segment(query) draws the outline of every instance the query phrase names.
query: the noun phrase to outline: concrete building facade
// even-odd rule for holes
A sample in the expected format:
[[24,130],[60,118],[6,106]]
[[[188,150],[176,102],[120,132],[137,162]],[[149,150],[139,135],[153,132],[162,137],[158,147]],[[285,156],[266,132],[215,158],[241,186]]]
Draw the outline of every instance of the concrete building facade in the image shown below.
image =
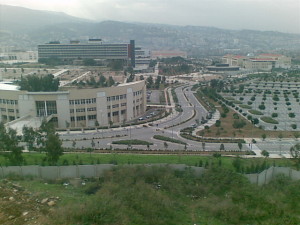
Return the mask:
[[222,63],[225,63],[230,65],[231,66],[238,66],[245,69],[259,71],[270,71],[275,68],[280,68],[287,69],[291,67],[291,58],[283,55],[277,54],[271,54],[265,53],[267,54],[260,54],[254,57],[255,56],[248,56],[230,55],[226,55],[222,57]]
[[56,92],[35,92],[19,91],[16,86],[0,84],[0,121],[9,122],[27,116],[33,117],[46,118],[56,123],[58,128],[75,127],[94,127],[98,121],[100,126],[107,126],[111,124],[121,124],[139,117],[145,113],[146,109],[146,88],[145,81],[138,81],[136,82],[126,83],[107,88],[87,88],[83,89],[73,88],[64,88]]
[[101,39],[90,39],[88,43],[82,43],[82,44],[78,41],[72,41],[68,44],[62,44],[59,42],[52,42],[45,44],[38,45],[38,56],[39,60],[41,59],[54,58],[58,58],[64,60],[91,59],[102,59],[109,60],[114,59],[125,60],[129,62],[134,68],[135,62],[135,41],[131,40],[129,44],[102,44]]

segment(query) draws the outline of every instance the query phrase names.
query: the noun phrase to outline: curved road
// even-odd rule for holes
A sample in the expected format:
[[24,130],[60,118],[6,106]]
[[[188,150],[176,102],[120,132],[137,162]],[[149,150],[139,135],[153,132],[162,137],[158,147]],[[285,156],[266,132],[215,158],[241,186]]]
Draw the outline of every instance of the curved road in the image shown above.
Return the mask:
[[[165,150],[164,142],[153,138],[154,134],[172,137],[181,140],[187,143],[186,150],[202,150],[202,145],[198,142],[193,141],[182,138],[179,134],[180,130],[184,128],[189,127],[195,123],[197,118],[200,122],[202,117],[206,118],[207,111],[198,101],[191,90],[192,86],[180,86],[175,89],[179,104],[182,107],[183,111],[179,113],[174,111],[169,117],[159,121],[160,122],[153,122],[154,126],[144,127],[140,125],[123,128],[117,128],[94,131],[86,131],[86,133],[77,132],[61,133],[60,136],[63,141],[63,146],[71,148],[74,139],[76,148],[85,148],[92,147],[92,139],[95,144],[96,149],[108,148],[106,149],[115,148],[125,149],[129,146],[123,145],[111,145],[112,141],[119,140],[125,140],[136,139],[148,141],[154,143],[150,147],[150,149]],[[168,145],[167,150],[185,150],[185,145],[167,142]],[[219,150],[220,144],[208,144],[208,142],[205,147],[206,151]],[[225,149],[236,150],[238,149],[237,144],[225,144]],[[131,146],[134,148],[143,149],[147,149],[147,146]],[[173,97],[169,95],[171,99]]]

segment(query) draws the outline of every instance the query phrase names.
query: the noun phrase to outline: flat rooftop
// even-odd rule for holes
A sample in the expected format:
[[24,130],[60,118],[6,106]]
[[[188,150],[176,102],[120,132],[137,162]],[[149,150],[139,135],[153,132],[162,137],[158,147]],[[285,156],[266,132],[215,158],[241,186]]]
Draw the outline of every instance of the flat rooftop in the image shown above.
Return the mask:
[[0,82],[0,90],[6,90],[15,91],[19,91],[19,86],[6,83],[7,82]]

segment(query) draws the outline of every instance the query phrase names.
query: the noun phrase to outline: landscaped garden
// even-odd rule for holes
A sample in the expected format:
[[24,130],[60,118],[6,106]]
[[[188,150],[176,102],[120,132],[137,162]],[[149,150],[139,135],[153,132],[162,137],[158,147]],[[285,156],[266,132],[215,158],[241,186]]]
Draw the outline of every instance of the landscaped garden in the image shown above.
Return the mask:
[[201,98],[206,97],[207,104],[211,104],[221,112],[221,118],[213,127],[208,127],[197,134],[207,137],[219,136],[222,137],[259,137],[267,133],[268,137],[277,137],[279,131],[284,131],[284,137],[297,137],[300,130],[300,79],[288,75],[282,76],[274,74],[257,74],[242,79],[228,80],[216,80],[210,83],[210,86],[200,89],[197,94]]

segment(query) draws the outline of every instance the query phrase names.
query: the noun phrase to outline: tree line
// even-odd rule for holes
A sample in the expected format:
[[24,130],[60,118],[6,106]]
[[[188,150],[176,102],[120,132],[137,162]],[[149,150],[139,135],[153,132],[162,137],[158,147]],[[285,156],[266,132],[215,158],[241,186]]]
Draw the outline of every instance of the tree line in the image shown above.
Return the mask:
[[32,92],[40,92],[47,91],[54,92],[58,90],[59,86],[59,79],[54,77],[52,74],[49,74],[45,76],[29,75],[25,77],[21,76],[21,81],[19,81],[20,90],[24,90]]
[[50,165],[55,165],[61,155],[63,155],[62,141],[60,140],[58,135],[55,131],[54,126],[50,123],[43,121],[39,129],[35,130],[31,127],[23,126],[23,136],[18,136],[16,130],[9,128],[5,127],[4,123],[0,123],[0,153],[9,160],[11,165],[22,165],[26,163],[22,155],[22,151],[23,147],[20,142],[25,142],[27,146],[29,151],[33,151],[46,152],[45,160],[47,160]]

